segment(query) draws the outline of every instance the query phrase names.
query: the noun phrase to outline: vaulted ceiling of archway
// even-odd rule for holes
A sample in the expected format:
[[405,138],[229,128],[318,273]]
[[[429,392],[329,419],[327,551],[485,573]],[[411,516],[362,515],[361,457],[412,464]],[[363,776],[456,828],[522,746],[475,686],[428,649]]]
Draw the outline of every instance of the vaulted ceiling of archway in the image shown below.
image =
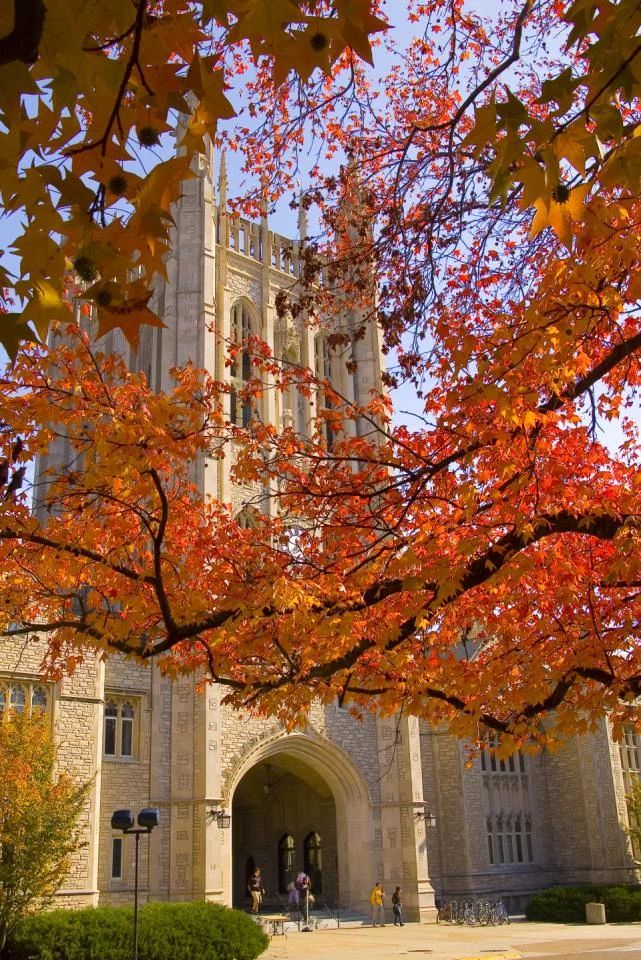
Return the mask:
[[[234,802],[243,805],[265,804],[266,798],[276,798],[280,792],[291,789],[297,781],[302,781],[323,800],[333,800],[333,794],[324,778],[309,765],[295,756],[284,753],[280,753],[266,762],[258,763],[247,772],[240,782],[234,794]],[[264,789],[269,785],[269,791]]]

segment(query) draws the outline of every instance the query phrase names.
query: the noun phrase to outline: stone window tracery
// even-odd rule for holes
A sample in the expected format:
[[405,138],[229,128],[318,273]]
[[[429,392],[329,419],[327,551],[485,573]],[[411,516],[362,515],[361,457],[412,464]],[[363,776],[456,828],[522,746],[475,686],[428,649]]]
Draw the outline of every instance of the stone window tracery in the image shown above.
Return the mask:
[[254,332],[251,313],[246,304],[237,301],[231,308],[230,328],[231,342],[234,348],[230,372],[232,389],[230,400],[230,418],[232,423],[245,428],[249,426],[252,416],[252,405],[249,399],[241,395],[247,388],[251,375],[251,359],[247,342]]
[[[314,339],[315,369],[316,377],[320,380],[332,381],[332,359],[330,347],[325,333],[318,333]],[[319,386],[317,398],[319,416],[323,409],[331,411],[332,405],[331,400],[323,389]],[[328,423],[324,422],[321,429],[327,445],[328,450],[332,450],[334,439],[333,432]]]
[[[627,795],[641,778],[641,736],[632,726],[625,726],[623,732],[623,738],[619,746],[625,791]],[[637,859],[641,859],[641,844],[632,837],[632,845],[634,854]],[[628,815],[631,825],[635,825],[635,820],[628,803]]]
[[103,751],[105,756],[110,757],[128,759],[133,759],[135,755],[136,739],[136,725],[137,713],[134,702],[130,699],[122,699],[110,696],[105,704],[104,719]]
[[526,865],[534,862],[534,847],[532,835],[532,822],[529,772],[526,758],[519,751],[509,757],[498,759],[495,753],[496,741],[490,740],[481,750],[480,761],[487,840],[487,853],[489,864],[495,867],[510,865]]
[[47,686],[40,682],[23,679],[10,678],[4,679],[0,677],[0,720],[11,712],[18,714],[22,714],[26,712],[44,714],[48,712],[51,700]]

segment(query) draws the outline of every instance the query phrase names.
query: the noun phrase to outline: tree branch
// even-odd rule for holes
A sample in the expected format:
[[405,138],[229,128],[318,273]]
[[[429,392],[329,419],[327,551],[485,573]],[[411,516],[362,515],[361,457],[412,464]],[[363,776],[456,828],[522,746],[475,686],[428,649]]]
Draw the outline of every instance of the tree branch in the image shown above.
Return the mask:
[[0,38],[0,65],[4,65],[14,61],[20,61],[26,64],[32,64],[37,61],[39,54],[39,45],[42,37],[46,15],[46,9],[44,0],[13,0],[14,10],[14,28],[7,36]]

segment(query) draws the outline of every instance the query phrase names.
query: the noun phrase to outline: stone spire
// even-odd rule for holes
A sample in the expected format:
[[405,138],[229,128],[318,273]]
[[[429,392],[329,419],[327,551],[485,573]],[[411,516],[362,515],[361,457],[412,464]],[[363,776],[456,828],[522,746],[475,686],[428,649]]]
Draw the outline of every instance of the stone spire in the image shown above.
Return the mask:
[[218,187],[219,193],[219,206],[221,211],[226,213],[227,209],[227,195],[228,183],[226,157],[226,151],[221,151]]
[[298,226],[299,242],[301,246],[306,242],[308,233],[308,222],[307,209],[305,203],[305,196],[301,186],[299,189],[298,212]]

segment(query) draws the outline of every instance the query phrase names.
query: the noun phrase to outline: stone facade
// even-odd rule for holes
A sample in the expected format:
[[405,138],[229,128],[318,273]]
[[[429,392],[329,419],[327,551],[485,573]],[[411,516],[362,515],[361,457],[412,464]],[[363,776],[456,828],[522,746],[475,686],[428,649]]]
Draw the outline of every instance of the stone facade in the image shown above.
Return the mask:
[[[221,691],[211,686],[199,692],[194,679],[164,680],[155,666],[143,668],[114,657],[104,664],[88,657],[71,678],[45,686],[61,764],[94,784],[84,817],[85,844],[58,899],[67,906],[132,902],[134,841],[111,832],[110,815],[117,808],[160,807],[162,826],[141,842],[141,898],[180,900],[202,898],[245,906],[247,872],[260,864],[269,898],[284,894],[293,871],[308,866],[319,897],[359,911],[369,910],[369,890],[379,878],[389,893],[397,883],[403,887],[408,919],[433,919],[435,896],[482,893],[504,895],[515,908],[531,893],[551,883],[632,879],[636,867],[626,835],[625,771],[606,724],[589,737],[574,741],[556,753],[499,762],[485,753],[470,760],[464,744],[411,718],[355,718],[336,704],[314,707],[306,730],[289,735],[274,721],[245,717],[223,705]],[[158,390],[169,386],[170,367],[190,360],[223,378],[231,376],[220,341],[234,336],[233,323],[246,324],[275,350],[311,367],[324,362],[312,329],[276,321],[275,298],[280,290],[297,286],[300,243],[271,232],[265,219],[258,225],[227,215],[225,171],[221,170],[218,198],[214,195],[213,156],[201,158],[197,179],[187,182],[177,207],[174,251],[167,264],[169,280],[155,291],[156,306],[167,326],[161,330],[145,328],[138,354],[129,358]],[[344,396],[361,397],[381,385],[381,351],[377,329],[353,346],[358,364],[355,374],[333,363],[332,375]],[[257,488],[231,488],[228,460],[197,463],[194,476],[203,492],[232,502],[235,509],[269,509]],[[43,648],[4,641],[0,649],[0,691],[37,684]],[[265,391],[260,413],[266,421],[305,428],[314,414],[314,402]],[[105,348],[127,354],[128,348],[119,333],[112,333]],[[231,829],[220,829],[215,813],[231,814]],[[641,742],[635,764],[641,768]]]

